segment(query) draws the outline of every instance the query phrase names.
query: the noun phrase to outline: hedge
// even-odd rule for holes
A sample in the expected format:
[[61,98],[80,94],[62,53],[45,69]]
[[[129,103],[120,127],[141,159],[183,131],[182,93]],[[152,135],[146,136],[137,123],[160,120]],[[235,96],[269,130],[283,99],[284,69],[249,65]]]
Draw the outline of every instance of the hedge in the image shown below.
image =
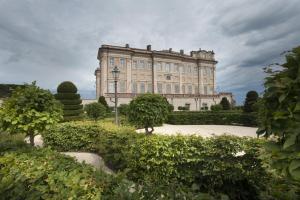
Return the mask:
[[[260,193],[268,187],[270,176],[264,168],[262,162],[259,158],[259,151],[263,142],[262,140],[247,138],[241,138],[234,136],[221,136],[204,139],[200,137],[193,136],[189,137],[179,136],[164,136],[154,135],[149,137],[142,134],[135,133],[131,127],[117,127],[109,123],[79,122],[59,124],[43,134],[44,144],[60,151],[88,151],[100,154],[108,165],[117,171],[121,171],[126,172],[127,178],[140,184],[151,183],[153,187],[163,188],[173,184],[177,185],[182,184],[182,188],[189,188],[189,190],[197,193],[206,192],[213,194],[218,194],[222,193],[227,195],[232,199],[259,199]],[[243,152],[246,154],[239,157],[238,152]]]
[[66,116],[75,116],[79,115],[83,113],[83,110],[79,109],[81,110],[63,110],[63,115]]
[[65,105],[62,107],[66,110],[76,110],[83,109],[83,105],[82,104],[80,105]]
[[60,100],[61,103],[65,105],[77,105],[82,103],[82,100],[81,99],[78,99],[74,100]]
[[56,95],[55,93],[55,98],[59,100],[74,99],[80,99],[80,94],[72,93],[57,93]]
[[171,124],[182,125],[210,125],[208,124],[217,125],[238,125],[249,126],[253,127],[257,126],[257,122],[255,113],[230,112],[216,112],[209,111],[205,112],[172,112],[169,116],[167,122],[167,123]]

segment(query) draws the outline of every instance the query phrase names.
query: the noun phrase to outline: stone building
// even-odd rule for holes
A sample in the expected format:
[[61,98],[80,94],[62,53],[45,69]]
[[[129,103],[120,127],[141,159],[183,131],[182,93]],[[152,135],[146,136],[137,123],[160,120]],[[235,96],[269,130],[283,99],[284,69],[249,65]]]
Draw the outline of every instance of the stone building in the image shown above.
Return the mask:
[[113,106],[114,94],[114,81],[111,72],[116,65],[120,71],[120,76],[118,82],[118,92],[119,104],[128,104],[133,97],[143,93],[158,93],[166,97],[170,103],[174,105],[175,111],[180,106],[189,107],[190,110],[200,110],[209,109],[211,105],[217,104],[221,101],[222,97],[226,97],[232,104],[234,101],[232,93],[215,93],[216,83],[216,79],[215,75],[217,62],[214,57],[214,52],[205,50],[191,51],[189,55],[185,54],[183,50],[176,52],[171,49],[167,50],[152,50],[149,44],[145,49],[131,48],[127,43],[125,47],[106,45],[102,45],[99,49],[98,53],[99,67],[95,70],[96,82],[96,95],[97,99],[101,96],[105,97],[109,105]]

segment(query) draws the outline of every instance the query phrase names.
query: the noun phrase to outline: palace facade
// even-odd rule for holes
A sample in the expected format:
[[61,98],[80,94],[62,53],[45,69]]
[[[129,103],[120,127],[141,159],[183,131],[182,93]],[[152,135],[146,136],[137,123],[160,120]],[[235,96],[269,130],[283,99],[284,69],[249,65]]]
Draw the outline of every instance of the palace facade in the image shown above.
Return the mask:
[[119,104],[127,104],[136,96],[143,93],[157,93],[166,97],[170,103],[174,105],[175,111],[180,106],[189,107],[190,110],[200,110],[209,109],[211,105],[217,104],[221,101],[222,97],[226,97],[232,104],[234,101],[232,93],[216,93],[216,78],[215,74],[217,61],[215,59],[213,51],[200,50],[196,51],[191,51],[189,55],[185,54],[183,50],[176,52],[171,49],[165,50],[152,50],[149,44],[145,49],[131,48],[127,43],[124,47],[108,45],[102,45],[99,49],[98,53],[99,67],[95,70],[96,82],[96,97],[104,96],[110,106],[113,106],[114,94],[114,80],[111,72],[116,65],[120,71],[118,83],[118,99]]

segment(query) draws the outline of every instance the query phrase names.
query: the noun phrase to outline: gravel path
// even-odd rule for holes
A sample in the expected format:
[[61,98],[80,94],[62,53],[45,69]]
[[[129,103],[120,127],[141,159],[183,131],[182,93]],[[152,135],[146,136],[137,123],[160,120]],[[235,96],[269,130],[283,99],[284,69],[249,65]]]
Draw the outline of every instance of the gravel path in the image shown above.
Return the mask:
[[[221,125],[176,125],[164,124],[163,126],[154,128],[154,133],[158,134],[169,135],[174,135],[178,134],[187,135],[200,135],[203,137],[210,137],[214,135],[220,135],[224,134],[240,136],[241,137],[246,136],[253,137],[257,137],[256,133],[257,129],[258,128],[252,127],[237,126]],[[140,129],[136,131],[139,132],[144,132],[144,129]]]

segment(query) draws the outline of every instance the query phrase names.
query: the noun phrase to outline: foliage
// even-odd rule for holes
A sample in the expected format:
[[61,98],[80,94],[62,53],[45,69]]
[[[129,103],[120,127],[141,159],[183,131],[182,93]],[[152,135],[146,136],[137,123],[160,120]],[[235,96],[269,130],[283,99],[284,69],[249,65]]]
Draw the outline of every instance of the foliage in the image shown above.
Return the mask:
[[225,97],[224,96],[221,100],[220,105],[222,105],[223,110],[230,110],[231,106],[227,98]]
[[[61,151],[90,151],[100,154],[104,159],[107,164],[115,170],[125,172],[128,179],[134,181],[144,189],[136,188],[143,196],[149,197],[149,199],[165,199],[156,197],[163,194],[169,199],[174,199],[175,194],[176,199],[185,199],[183,197],[191,197],[189,199],[206,196],[204,193],[209,193],[216,198],[207,197],[207,199],[221,199],[221,194],[227,195],[231,199],[258,199],[262,191],[266,192],[265,196],[270,195],[269,186],[273,180],[271,175],[264,169],[260,157],[260,149],[264,141],[259,139],[241,138],[233,136],[222,136],[205,139],[194,136],[189,137],[179,136],[164,136],[152,135],[150,138],[142,134],[135,133],[133,128],[127,127],[117,127],[111,123],[89,122],[69,122],[56,125],[52,130],[45,134],[44,141],[46,145]],[[176,191],[167,189],[171,187],[176,188]],[[242,152],[246,154],[238,154]]]
[[174,112],[170,113],[167,122],[169,124],[175,124],[180,125],[178,124],[195,125],[210,125],[208,124],[217,125],[236,125],[253,126],[257,126],[256,117],[256,115],[251,113],[233,112],[229,111],[223,112],[219,111],[219,112],[208,111],[202,112],[193,112],[190,111],[186,112]]
[[86,112],[89,118],[96,120],[102,118],[104,118],[106,115],[107,110],[105,106],[100,103],[95,103],[97,102],[93,103],[92,103],[85,105],[84,109]]
[[108,112],[110,111],[110,109],[106,100],[104,96],[100,96],[98,100],[98,103],[100,103],[105,106]]
[[73,83],[69,81],[65,81],[60,84],[57,89],[57,94],[55,94],[55,98],[60,101],[63,105],[63,115],[64,121],[66,121],[77,120],[82,119],[82,115],[83,111],[82,101],[80,98],[80,94],[77,94],[77,88]]
[[[153,130],[154,125],[159,125],[163,123],[167,118],[169,113],[169,108],[170,110],[169,104],[165,99],[165,98],[158,94],[145,94],[138,96],[131,101],[129,105],[129,109],[128,116],[129,122],[137,126],[140,126],[145,128],[146,134],[150,134],[152,133],[154,129]],[[148,129],[150,128],[151,130]]]
[[246,112],[253,112],[255,111],[255,107],[254,106],[258,99],[258,93],[255,91],[249,91],[246,96],[246,97],[243,109],[245,113]]
[[22,88],[18,88],[13,91],[12,96],[5,101],[0,109],[0,129],[1,129],[11,134],[23,133],[30,137],[31,145],[34,145],[34,136],[41,133],[46,130],[50,128],[50,126],[58,122],[61,118],[62,111],[60,106],[53,96],[48,90],[44,90],[36,86],[34,81],[31,85],[27,84]]
[[178,106],[178,110],[182,111],[186,111],[189,110],[189,107],[185,106]]
[[259,111],[260,127],[257,133],[266,137],[273,135],[277,141],[270,142],[266,147],[266,148],[270,154],[272,166],[276,168],[280,173],[300,182],[300,47],[297,47],[288,54],[286,56],[286,63],[282,64],[280,71],[272,71],[272,68],[266,68],[266,70],[269,74],[265,81],[265,89],[263,97],[261,101],[261,108]]
[[211,105],[211,111],[218,111],[223,110],[223,108],[221,104],[217,104],[215,105]]
[[129,109],[129,105],[127,104],[120,104],[118,108],[119,113],[122,115],[127,116],[128,114]]
[[24,87],[24,85],[10,84],[0,84],[0,98],[6,98],[11,96],[13,90],[19,87]]

